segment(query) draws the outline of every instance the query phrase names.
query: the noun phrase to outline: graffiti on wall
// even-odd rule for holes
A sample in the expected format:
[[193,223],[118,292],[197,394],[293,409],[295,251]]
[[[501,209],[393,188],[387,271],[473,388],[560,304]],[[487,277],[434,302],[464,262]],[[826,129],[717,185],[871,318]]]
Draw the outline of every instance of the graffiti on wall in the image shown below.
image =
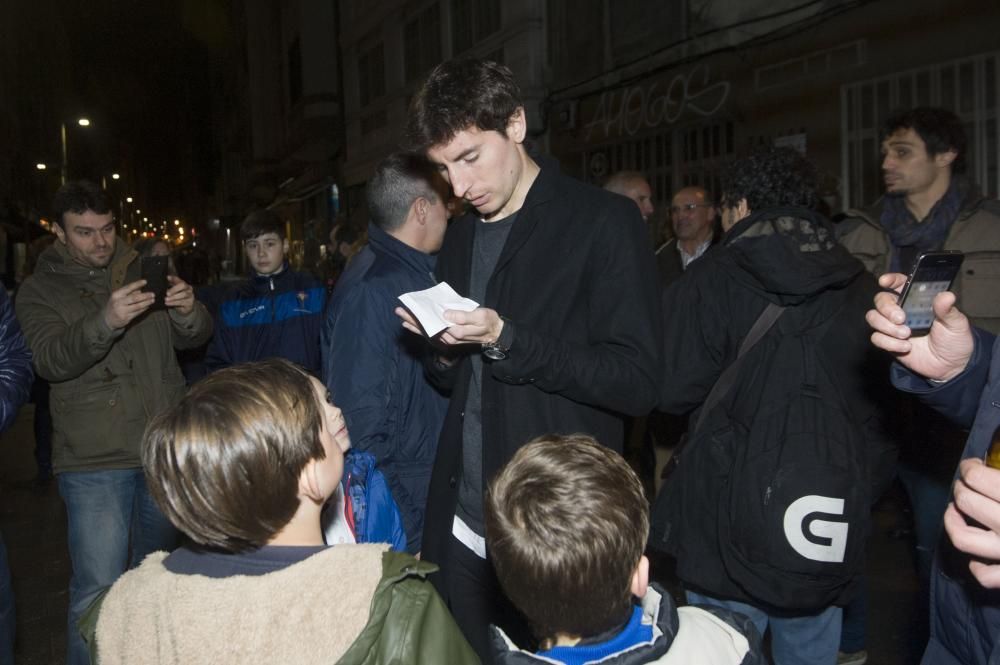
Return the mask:
[[622,89],[606,91],[601,95],[591,119],[583,124],[586,140],[590,140],[595,130],[600,132],[599,139],[614,135],[633,135],[640,130],[677,122],[687,112],[706,118],[711,117],[723,107],[729,96],[731,85],[729,81],[718,81],[711,84],[709,67],[703,64],[696,66],[689,71],[680,73],[668,80],[663,79]]

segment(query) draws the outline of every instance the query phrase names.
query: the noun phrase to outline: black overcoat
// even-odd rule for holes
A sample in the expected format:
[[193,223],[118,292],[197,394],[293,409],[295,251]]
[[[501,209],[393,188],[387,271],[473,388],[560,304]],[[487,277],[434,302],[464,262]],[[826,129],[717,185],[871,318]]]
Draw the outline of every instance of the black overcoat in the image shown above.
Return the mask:
[[[623,415],[646,415],[657,402],[659,373],[659,286],[653,251],[637,206],[632,201],[565,176],[555,168],[544,165],[528,193],[488,283],[484,305],[512,322],[515,333],[507,360],[484,361],[482,405],[484,479],[491,479],[523,444],[535,436],[550,433],[586,433],[620,453],[623,443]],[[446,370],[439,368],[437,379],[453,388],[430,484],[423,545],[423,556],[429,561],[443,561],[457,501],[457,485],[462,457],[462,418],[471,376],[471,365],[465,358]],[[468,295],[476,217],[468,215],[452,222],[439,255],[436,273],[460,294]],[[480,348],[469,345],[468,352],[477,354]]]

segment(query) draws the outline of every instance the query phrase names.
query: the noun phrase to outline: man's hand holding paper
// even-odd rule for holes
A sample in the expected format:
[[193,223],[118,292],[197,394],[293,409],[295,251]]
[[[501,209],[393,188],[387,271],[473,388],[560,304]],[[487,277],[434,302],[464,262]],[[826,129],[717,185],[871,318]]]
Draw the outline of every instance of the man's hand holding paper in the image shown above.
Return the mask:
[[494,342],[498,339],[504,322],[494,310],[478,306],[476,302],[458,295],[451,286],[443,282],[429,289],[403,294],[398,297],[406,308],[396,308],[395,312],[403,321],[404,327],[413,332],[433,338],[440,333],[440,340],[449,345],[468,343],[484,344]]

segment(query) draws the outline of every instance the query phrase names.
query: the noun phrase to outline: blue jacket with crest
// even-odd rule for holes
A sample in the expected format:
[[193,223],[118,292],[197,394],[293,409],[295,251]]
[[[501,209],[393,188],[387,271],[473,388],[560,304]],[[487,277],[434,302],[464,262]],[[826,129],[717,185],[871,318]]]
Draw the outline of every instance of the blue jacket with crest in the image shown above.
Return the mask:
[[289,270],[287,262],[281,272],[266,276],[254,275],[230,289],[223,298],[217,314],[215,334],[206,352],[205,363],[210,371],[244,362],[262,360],[273,357],[281,357],[299,364],[318,377],[320,370],[319,338],[326,293],[322,284],[310,275]]

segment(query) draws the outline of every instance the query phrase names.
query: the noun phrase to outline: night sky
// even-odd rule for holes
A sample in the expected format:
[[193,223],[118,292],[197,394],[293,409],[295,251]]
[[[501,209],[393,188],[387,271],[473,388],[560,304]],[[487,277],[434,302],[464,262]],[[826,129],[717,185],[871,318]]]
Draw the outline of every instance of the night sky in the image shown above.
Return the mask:
[[[43,67],[60,71],[54,76],[39,71],[38,86],[51,86],[50,96],[63,119],[86,115],[94,122],[91,129],[71,128],[71,176],[106,174],[131,168],[133,182],[122,185],[134,195],[145,198],[143,207],[156,215],[205,217],[200,210],[213,192],[217,171],[212,110],[224,100],[213,98],[213,79],[222,76],[229,43],[224,0],[70,0],[41,0],[22,12],[21,21],[44,20],[52,23],[45,32],[55,40],[44,56],[50,59]],[[58,118],[51,134],[58,139]],[[51,12],[41,10],[47,4]]]

